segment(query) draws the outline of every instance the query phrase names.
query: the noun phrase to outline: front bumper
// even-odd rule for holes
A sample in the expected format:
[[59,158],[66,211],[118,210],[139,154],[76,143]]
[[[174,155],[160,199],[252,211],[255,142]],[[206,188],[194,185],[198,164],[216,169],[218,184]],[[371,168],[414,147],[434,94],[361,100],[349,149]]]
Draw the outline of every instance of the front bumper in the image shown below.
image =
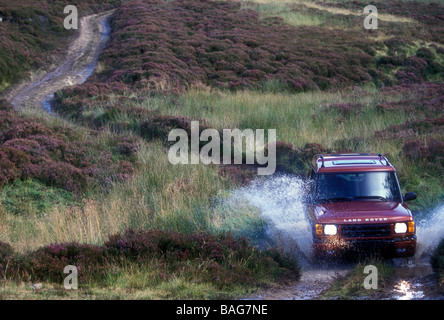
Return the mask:
[[330,256],[343,255],[349,253],[374,254],[377,253],[387,257],[411,257],[415,255],[417,239],[415,235],[410,237],[387,239],[345,239],[338,237],[315,237],[313,245],[314,253],[321,256]]

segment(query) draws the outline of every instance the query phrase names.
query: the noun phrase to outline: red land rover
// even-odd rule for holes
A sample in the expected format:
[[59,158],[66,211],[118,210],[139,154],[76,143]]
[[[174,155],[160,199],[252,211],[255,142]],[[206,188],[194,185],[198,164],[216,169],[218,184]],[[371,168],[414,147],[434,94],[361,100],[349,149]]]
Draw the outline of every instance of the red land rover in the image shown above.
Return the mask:
[[376,250],[389,257],[410,257],[415,254],[416,246],[415,224],[411,212],[406,205],[405,201],[416,199],[416,194],[410,192],[402,196],[396,170],[383,155],[379,154],[328,154],[315,156],[312,175],[313,181],[309,211],[309,217],[313,225],[313,243],[315,255],[337,255],[342,253],[358,251],[367,252]]

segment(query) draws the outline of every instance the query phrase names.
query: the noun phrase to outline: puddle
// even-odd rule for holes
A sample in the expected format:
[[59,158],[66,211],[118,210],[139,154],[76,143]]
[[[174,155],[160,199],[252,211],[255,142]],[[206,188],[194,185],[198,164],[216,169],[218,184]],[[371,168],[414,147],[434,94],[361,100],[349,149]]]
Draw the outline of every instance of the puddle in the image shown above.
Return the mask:
[[397,300],[410,300],[421,299],[425,298],[424,291],[420,290],[422,286],[422,284],[415,281],[401,280],[395,285],[394,290],[393,290],[395,294],[394,294],[393,298]]

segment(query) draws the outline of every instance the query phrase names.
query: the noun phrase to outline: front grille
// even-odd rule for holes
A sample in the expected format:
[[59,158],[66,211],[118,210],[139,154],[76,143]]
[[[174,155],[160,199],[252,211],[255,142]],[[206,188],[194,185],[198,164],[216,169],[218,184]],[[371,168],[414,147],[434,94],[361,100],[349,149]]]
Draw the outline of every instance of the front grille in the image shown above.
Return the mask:
[[372,224],[368,225],[341,225],[341,233],[342,237],[347,238],[354,238],[377,237],[386,237],[391,236],[391,224]]

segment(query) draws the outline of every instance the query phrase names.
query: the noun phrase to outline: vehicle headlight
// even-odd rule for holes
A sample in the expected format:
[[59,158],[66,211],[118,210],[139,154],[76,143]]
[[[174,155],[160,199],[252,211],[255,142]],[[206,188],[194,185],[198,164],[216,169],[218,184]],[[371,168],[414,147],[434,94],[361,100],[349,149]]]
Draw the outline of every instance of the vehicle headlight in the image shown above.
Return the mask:
[[326,224],[324,227],[324,234],[327,235],[336,235],[338,230],[337,231],[337,226],[335,225],[330,224]]
[[408,228],[407,225],[407,223],[395,223],[394,228],[395,233],[399,234],[400,233],[406,233]]

